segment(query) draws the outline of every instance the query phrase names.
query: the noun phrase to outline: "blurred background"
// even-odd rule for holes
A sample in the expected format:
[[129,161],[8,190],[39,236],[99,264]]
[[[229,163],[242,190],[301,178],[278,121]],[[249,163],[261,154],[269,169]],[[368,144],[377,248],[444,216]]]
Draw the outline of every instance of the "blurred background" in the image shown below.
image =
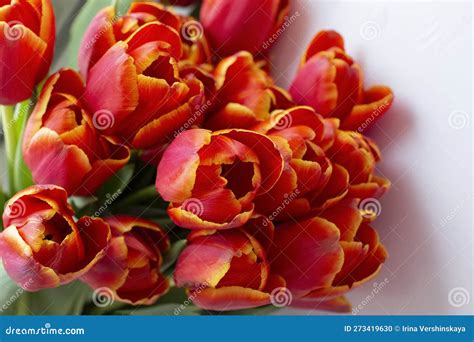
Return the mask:
[[[378,166],[379,173],[392,180],[393,188],[381,201],[382,208],[380,216],[374,225],[391,255],[378,277],[373,282],[353,291],[349,296],[354,308],[354,314],[368,315],[453,314],[474,314],[473,266],[474,254],[473,247],[474,233],[472,217],[474,188],[472,183],[473,135],[472,113],[473,77],[473,2],[372,2],[293,0],[289,16],[296,16],[271,52],[274,76],[280,86],[287,87],[295,73],[300,56],[315,33],[322,29],[335,29],[344,36],[348,53],[363,66],[367,85],[379,83],[389,85],[394,91],[396,99],[393,108],[368,134],[381,146],[384,159]],[[56,11],[59,49],[67,43],[70,23],[85,0],[53,0]],[[328,313],[285,309],[278,314],[326,314]]]

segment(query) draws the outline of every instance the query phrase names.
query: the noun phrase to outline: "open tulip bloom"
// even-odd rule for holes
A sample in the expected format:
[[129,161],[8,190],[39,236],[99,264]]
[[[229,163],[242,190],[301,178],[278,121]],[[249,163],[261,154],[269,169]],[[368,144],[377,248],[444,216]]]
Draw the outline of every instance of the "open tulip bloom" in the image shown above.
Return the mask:
[[[382,156],[377,144],[365,134],[391,107],[394,97],[390,87],[379,85],[366,87],[362,66],[350,56],[339,33],[328,29],[317,33],[304,51],[298,69],[288,90],[277,85],[272,75],[269,51],[276,39],[286,39],[279,29],[288,18],[290,2],[283,0],[241,1],[225,0],[171,1],[171,5],[200,9],[199,18],[178,14],[173,8],[154,2],[120,0],[98,11],[88,4],[83,7],[82,20],[73,24],[67,47],[55,47],[55,17],[51,0],[1,0],[0,5],[0,95],[7,180],[0,196],[0,203],[4,209],[0,234],[1,280],[15,283],[24,290],[17,301],[40,306],[42,296],[51,295],[60,298],[49,312],[62,313],[64,301],[71,302],[76,314],[130,313],[153,309],[155,314],[197,314],[252,309],[257,314],[284,307],[349,312],[352,306],[344,294],[376,277],[388,255],[376,229],[381,197],[390,189],[390,181],[376,172]],[[50,69],[54,56],[59,62]],[[6,312],[17,312],[13,304]]]

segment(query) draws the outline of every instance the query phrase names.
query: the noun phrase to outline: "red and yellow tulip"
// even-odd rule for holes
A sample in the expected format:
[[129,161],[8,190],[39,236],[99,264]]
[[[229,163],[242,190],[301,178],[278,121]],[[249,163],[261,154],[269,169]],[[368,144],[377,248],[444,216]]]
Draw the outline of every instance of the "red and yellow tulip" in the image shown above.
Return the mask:
[[170,243],[168,238],[162,228],[150,221],[131,216],[114,216],[104,219],[110,225],[112,236],[106,255],[86,274],[81,279],[93,288],[105,287],[113,291],[114,299],[135,305],[142,304],[151,305],[169,289],[169,281],[159,272],[162,264],[162,254],[169,249]]
[[83,102],[84,86],[78,73],[69,69],[63,69],[50,77],[46,82],[39,97],[38,102],[28,122],[24,136],[23,153],[26,163],[31,170],[34,181],[38,184],[56,184],[66,189],[69,194],[88,196],[93,195],[100,186],[113,174],[127,164],[130,157],[130,150],[113,139],[102,135],[101,130],[103,123],[111,116],[106,112],[101,113],[104,117],[93,117],[86,110]]
[[74,213],[67,201],[68,195],[64,189],[51,185],[35,185],[18,193],[7,203],[3,216],[4,231],[0,233],[0,253],[5,269],[11,278],[20,286],[29,291],[34,291],[58,286],[79,278],[92,268],[104,255],[110,238],[110,232],[109,225],[99,218],[83,217],[76,222],[73,218]]
[[193,229],[227,229],[240,226],[246,223],[253,213],[254,207],[253,201],[255,197],[270,190],[278,180],[283,170],[283,159],[275,144],[265,135],[245,130],[225,130],[213,132],[202,129],[192,129],[179,135],[165,151],[158,168],[156,182],[156,187],[163,199],[170,202],[168,213],[170,217],[178,226]]
[[5,0],[0,2],[0,104],[5,105],[15,104],[31,97],[35,86],[45,78],[52,62],[55,43],[55,20],[51,0]]
[[393,100],[393,94],[390,88],[383,86],[374,86],[368,89],[363,88],[363,73],[361,67],[346,53],[342,36],[334,31],[321,31],[313,38],[302,57],[300,68],[289,90],[297,104],[312,106],[317,112],[325,117],[335,117],[341,120],[341,128],[347,130],[356,130],[363,131],[381,117],[391,107]]
[[196,126],[205,118],[200,108],[204,101],[204,87],[198,79],[182,79],[179,74],[178,62],[184,58],[184,51],[190,53],[192,49],[187,47],[180,34],[181,28],[186,19],[181,19],[158,4],[148,3],[137,3],[132,5],[127,15],[118,19],[112,7],[104,9],[95,17],[84,38],[80,52],[80,67],[82,75],[87,79],[84,97],[90,112],[97,115],[105,111],[111,115],[110,124],[102,129],[105,134],[117,137],[124,143],[137,149],[149,149],[168,142],[173,138],[174,133],[191,120]]

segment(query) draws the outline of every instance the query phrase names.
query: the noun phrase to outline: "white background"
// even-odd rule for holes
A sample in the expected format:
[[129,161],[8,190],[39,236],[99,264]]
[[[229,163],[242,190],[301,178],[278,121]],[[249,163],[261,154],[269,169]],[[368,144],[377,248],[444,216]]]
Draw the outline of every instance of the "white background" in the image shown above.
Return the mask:
[[[394,106],[369,134],[381,147],[384,159],[377,170],[393,182],[392,190],[381,200],[382,212],[374,224],[389,252],[390,256],[378,278],[350,293],[349,298],[356,308],[372,291],[375,283],[388,279],[388,284],[360,310],[359,314],[473,314],[473,233],[472,214],[473,210],[472,159],[472,64],[473,30],[472,3],[436,2],[362,2],[293,0],[289,16],[297,12],[301,15],[290,26],[272,51],[275,77],[280,86],[288,86],[296,70],[299,58],[315,33],[322,29],[335,29],[344,36],[347,50],[363,67],[368,84],[385,84],[391,86],[395,94]],[[284,314],[323,314],[319,312],[294,311],[287,309]],[[452,297],[453,306],[448,298],[451,290],[461,295]]]

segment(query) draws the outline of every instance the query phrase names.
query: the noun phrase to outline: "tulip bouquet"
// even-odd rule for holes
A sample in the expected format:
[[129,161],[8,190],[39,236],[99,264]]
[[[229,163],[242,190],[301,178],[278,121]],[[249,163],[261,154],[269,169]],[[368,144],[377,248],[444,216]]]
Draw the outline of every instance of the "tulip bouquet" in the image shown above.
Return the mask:
[[341,34],[328,30],[317,33],[302,56],[299,70],[287,91],[272,80],[271,48],[295,16],[291,14],[288,0],[237,1],[228,0],[170,1],[173,6],[194,6],[194,18],[164,3],[122,0],[97,8],[102,1],[88,1],[72,26],[68,51],[76,55],[47,76],[55,53],[55,18],[50,0],[4,0],[0,2],[0,88],[8,179],[0,198],[5,203],[0,236],[0,255],[3,265],[1,283],[19,285],[20,292],[2,312],[40,313],[51,312],[85,314],[206,314],[220,312],[254,312],[286,306],[344,312],[351,310],[344,294],[376,276],[387,256],[373,223],[379,212],[377,199],[387,191],[391,182],[375,174],[375,166],[382,156],[376,144],[364,134],[390,107],[394,97],[388,86],[365,87],[362,69],[346,52]]

